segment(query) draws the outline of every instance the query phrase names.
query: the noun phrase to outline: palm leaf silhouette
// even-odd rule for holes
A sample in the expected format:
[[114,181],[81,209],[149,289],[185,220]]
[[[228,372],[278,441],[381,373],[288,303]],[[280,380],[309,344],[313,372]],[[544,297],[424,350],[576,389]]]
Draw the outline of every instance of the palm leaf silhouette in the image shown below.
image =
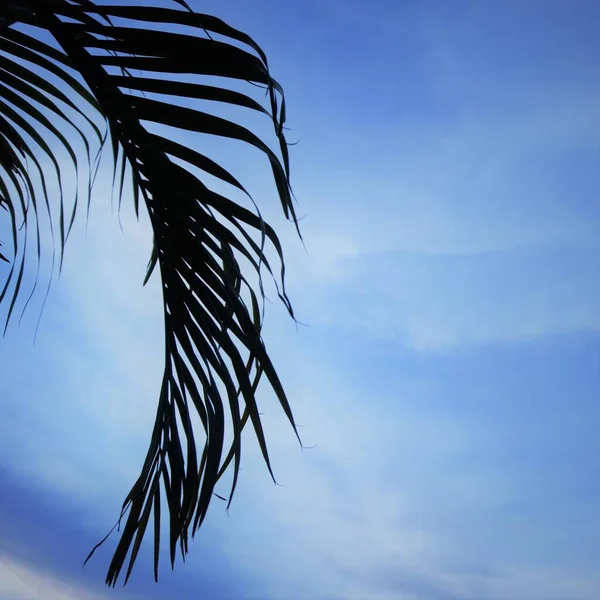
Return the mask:
[[[146,280],[156,267],[161,280],[164,309],[165,367],[150,445],[141,473],[125,500],[121,514],[124,524],[105,582],[113,586],[127,562],[125,583],[130,575],[151,517],[154,524],[154,574],[157,579],[162,502],[167,501],[170,558],[173,566],[178,544],[184,556],[188,549],[188,536],[202,524],[219,478],[233,462],[231,496],[235,489],[240,465],[242,429],[250,421],[268,469],[272,473],[256,398],[258,382],[267,379],[297,435],[289,402],[261,337],[264,296],[261,275],[263,267],[280,283],[276,287],[292,318],[293,313],[285,291],[282,247],[275,232],[256,212],[206,186],[194,169],[245,193],[245,189],[229,171],[182,140],[151,130],[147,123],[175,128],[186,134],[207,134],[240,141],[261,151],[268,160],[284,213],[297,226],[289,180],[288,152],[284,134],[285,108],[282,89],[270,75],[264,53],[251,38],[214,17],[196,13],[180,0],[174,8],[135,5],[107,5],[85,0],[26,0],[4,3],[0,11],[0,202],[10,217],[13,244],[11,257],[5,250],[0,257],[11,264],[0,298],[8,303],[8,321],[22,292],[28,241],[33,236],[38,262],[44,251],[39,225],[44,214],[58,247],[59,264],[81,197],[75,196],[72,209],[67,211],[62,185],[64,165],[56,158],[57,143],[78,173],[86,163],[90,177],[97,160],[91,157],[91,148],[109,139],[120,201],[126,171],[130,172],[136,214],[141,202],[148,211],[154,242]],[[210,101],[262,112],[272,120],[278,152],[244,126],[195,107],[196,101]],[[266,92],[266,106],[235,89],[196,82],[199,76],[263,86]],[[52,211],[53,198],[47,184],[48,168],[59,185],[58,216]],[[206,436],[201,451],[192,424],[193,412],[199,417]],[[265,250],[268,245],[275,250],[281,267],[275,276]],[[250,284],[239,261],[244,261],[258,276],[256,285]],[[51,36],[54,42],[47,42],[28,34],[30,26]],[[229,424],[233,433],[230,447],[225,446],[225,431]],[[74,138],[81,139],[85,152],[78,151]],[[183,74],[190,77],[182,82],[175,76]]]

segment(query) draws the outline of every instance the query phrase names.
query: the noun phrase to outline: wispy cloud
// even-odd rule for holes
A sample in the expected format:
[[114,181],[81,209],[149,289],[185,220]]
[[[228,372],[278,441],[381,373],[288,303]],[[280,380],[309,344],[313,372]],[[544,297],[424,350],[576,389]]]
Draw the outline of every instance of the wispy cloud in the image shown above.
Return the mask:
[[5,554],[0,554],[0,600],[38,600],[42,598],[49,600],[105,600],[109,597],[109,593],[103,594],[91,593],[85,587],[71,583],[67,580],[58,578],[37,568],[32,567]]

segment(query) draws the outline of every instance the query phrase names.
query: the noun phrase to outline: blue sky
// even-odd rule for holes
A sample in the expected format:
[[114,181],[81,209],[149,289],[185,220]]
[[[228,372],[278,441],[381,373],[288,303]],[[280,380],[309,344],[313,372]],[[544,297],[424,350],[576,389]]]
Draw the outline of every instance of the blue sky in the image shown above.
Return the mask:
[[131,206],[121,212],[122,234],[103,180],[99,182],[87,235],[82,219],[70,241],[63,274],[53,287],[34,346],[35,310],[28,312],[20,329],[11,328],[0,349],[3,374],[0,386],[0,600],[90,600],[182,597],[331,600],[595,600],[600,590],[600,440],[600,77],[599,4],[582,0],[413,2],[304,0],[284,3],[210,0],[192,5],[250,33],[267,51],[272,72],[286,88],[292,142],[292,173],[307,253],[279,214],[266,166],[254,153],[236,153],[233,164],[285,241],[291,296],[299,319],[310,326],[296,328],[276,302],[268,309],[266,340],[289,392],[305,444],[315,448],[302,451],[270,395],[261,398],[276,475],[283,487],[273,486],[249,434],[238,491],[228,515],[216,502],[185,563],[170,573],[165,560],[158,585],[153,583],[148,546],[128,587],[107,591],[102,584],[110,546],[82,570],[85,554],[114,523],[122,501],[141,464],[153,419],[161,369],[160,299],[156,280],[141,288],[150,249],[147,221],[136,222]]

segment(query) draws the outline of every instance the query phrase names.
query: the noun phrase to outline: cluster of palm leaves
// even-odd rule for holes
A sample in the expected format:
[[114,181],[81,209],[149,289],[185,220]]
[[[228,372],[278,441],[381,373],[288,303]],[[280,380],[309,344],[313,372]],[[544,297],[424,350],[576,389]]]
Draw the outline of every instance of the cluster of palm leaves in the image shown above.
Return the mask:
[[[185,556],[190,530],[192,535],[204,520],[218,480],[232,464],[231,500],[240,467],[242,429],[250,421],[270,472],[269,457],[257,403],[257,386],[266,377],[295,430],[289,402],[262,340],[263,292],[261,274],[264,268],[273,276],[279,294],[293,317],[283,283],[283,254],[277,235],[256,210],[207,186],[206,181],[218,181],[226,188],[246,194],[246,190],[228,170],[198,150],[149,124],[176,128],[185,134],[209,134],[247,143],[266,155],[285,215],[296,223],[290,184],[287,146],[284,134],[285,108],[282,89],[270,75],[264,53],[251,38],[214,17],[194,12],[184,1],[176,0],[171,8],[130,3],[109,5],[90,0],[18,0],[0,3],[0,200],[12,233],[12,245],[1,247],[4,280],[0,300],[8,309],[8,322],[23,291],[31,239],[39,261],[45,250],[41,226],[48,224],[60,260],[81,199],[76,193],[71,210],[67,210],[63,190],[64,162],[56,157],[61,151],[78,173],[86,162],[89,193],[97,161],[92,148],[111,147],[116,190],[130,190],[137,213],[140,203],[147,209],[154,239],[146,280],[156,267],[161,281],[164,309],[164,372],[150,445],[141,473],[124,502],[120,538],[108,570],[107,583],[114,585],[126,563],[128,580],[150,520],[154,529],[154,571],[157,578],[161,533],[161,509],[168,519],[170,558],[174,562],[178,545]],[[245,126],[202,110],[204,100],[266,114],[273,123],[277,152]],[[214,78],[265,89],[264,104],[228,85],[206,85]],[[269,246],[277,254],[279,275],[274,274],[266,252]],[[205,431],[199,444],[192,423],[197,418]],[[231,443],[225,444],[226,428],[231,430]],[[247,267],[256,274],[249,281]]]

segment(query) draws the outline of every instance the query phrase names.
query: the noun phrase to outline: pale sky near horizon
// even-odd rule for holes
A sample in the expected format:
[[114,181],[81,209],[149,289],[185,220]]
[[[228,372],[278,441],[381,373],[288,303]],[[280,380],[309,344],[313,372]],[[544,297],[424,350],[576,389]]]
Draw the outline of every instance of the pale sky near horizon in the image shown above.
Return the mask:
[[103,180],[98,183],[87,234],[81,218],[67,247],[64,271],[51,290],[34,345],[36,310],[27,312],[20,329],[12,325],[0,348],[0,600],[75,600],[199,598],[214,600],[597,600],[600,596],[600,121],[600,3],[582,0],[293,1],[196,0],[190,4],[248,33],[267,51],[271,72],[286,89],[290,130],[292,177],[307,252],[278,213],[266,162],[254,154],[233,156],[238,175],[280,232],[287,258],[289,293],[302,326],[295,327],[277,301],[267,307],[266,343],[286,385],[307,450],[300,449],[284,417],[268,396],[263,401],[270,450],[280,487],[274,487],[248,431],[239,486],[229,512],[216,500],[185,561],[171,572],[165,555],[158,585],[153,582],[149,537],[129,585],[110,590],[103,586],[110,546],[81,569],[86,553],[110,529],[141,464],[154,416],[161,368],[161,309],[156,280],[141,287],[151,246],[146,218],[137,223],[130,204],[122,208],[122,233]]

